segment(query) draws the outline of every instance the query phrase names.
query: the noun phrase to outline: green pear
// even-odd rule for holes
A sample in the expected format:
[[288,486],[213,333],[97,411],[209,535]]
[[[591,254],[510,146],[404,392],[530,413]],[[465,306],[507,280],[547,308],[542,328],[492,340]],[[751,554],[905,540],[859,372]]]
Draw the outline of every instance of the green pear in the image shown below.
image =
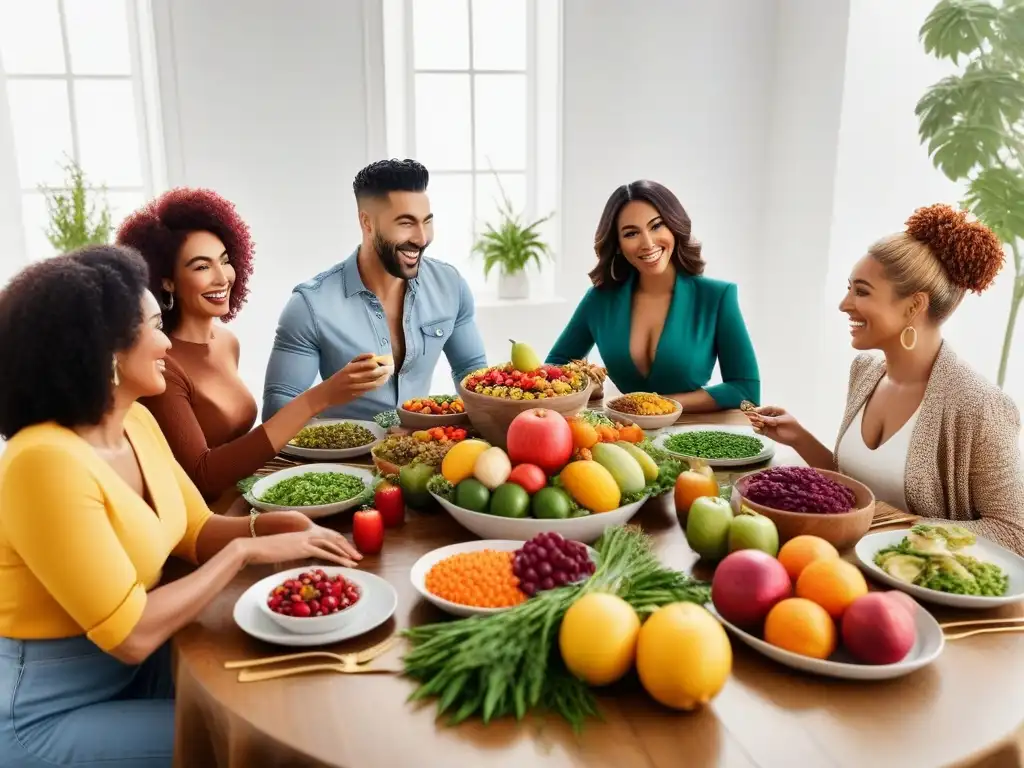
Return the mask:
[[538,369],[542,366],[542,361],[530,345],[524,342],[518,342],[510,340],[512,344],[511,361],[513,368],[524,373],[534,371]]
[[779,538],[777,528],[772,520],[743,505],[740,514],[733,518],[730,525],[728,541],[729,553],[744,549],[756,549],[764,552],[773,557],[778,554],[779,546]]

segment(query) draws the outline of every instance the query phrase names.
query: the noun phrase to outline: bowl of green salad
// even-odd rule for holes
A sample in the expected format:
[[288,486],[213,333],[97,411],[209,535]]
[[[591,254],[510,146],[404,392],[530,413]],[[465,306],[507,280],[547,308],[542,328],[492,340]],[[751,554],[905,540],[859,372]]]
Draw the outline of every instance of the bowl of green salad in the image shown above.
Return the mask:
[[915,525],[909,529],[884,531],[864,536],[854,548],[858,564],[870,577],[923,601],[957,608],[986,609],[1024,601],[1024,559],[996,543],[979,536],[952,521],[946,524],[929,522]]
[[294,510],[299,511],[314,519],[346,511],[358,505],[361,499],[372,486],[373,474],[367,469],[337,464],[311,464],[287,468],[263,477],[254,484],[246,497],[257,509],[264,511],[277,511]]

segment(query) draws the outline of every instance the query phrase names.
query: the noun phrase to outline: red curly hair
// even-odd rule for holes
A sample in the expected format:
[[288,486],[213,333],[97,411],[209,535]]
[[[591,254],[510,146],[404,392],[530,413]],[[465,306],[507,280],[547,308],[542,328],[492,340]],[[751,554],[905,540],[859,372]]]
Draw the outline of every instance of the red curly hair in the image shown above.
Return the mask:
[[[248,226],[237,212],[233,204],[212,190],[182,187],[169,190],[130,215],[120,224],[116,239],[117,244],[129,246],[139,251],[148,264],[150,277],[150,290],[158,297],[163,296],[162,280],[172,279],[179,252],[186,238],[193,232],[203,231],[212,233],[223,242],[235,273],[235,280],[231,292],[228,312],[221,320],[231,321],[244,305],[248,295],[247,283],[253,268],[253,243]],[[180,319],[180,307],[176,302],[172,309],[163,311],[164,326],[169,331],[173,330]]]

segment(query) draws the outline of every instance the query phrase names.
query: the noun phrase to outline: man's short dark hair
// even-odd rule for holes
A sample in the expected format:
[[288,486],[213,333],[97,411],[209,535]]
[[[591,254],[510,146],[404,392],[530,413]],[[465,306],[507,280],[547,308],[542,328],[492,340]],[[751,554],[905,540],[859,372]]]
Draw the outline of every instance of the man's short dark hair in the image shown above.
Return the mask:
[[413,159],[387,159],[372,163],[361,170],[356,176],[353,183],[353,190],[358,201],[368,198],[386,199],[389,193],[398,191],[413,192],[424,192],[428,185],[429,173],[423,165]]
[[95,245],[26,266],[0,293],[0,359],[5,373],[0,377],[0,436],[9,439],[25,427],[52,420],[66,427],[98,424],[113,402],[113,354],[130,348],[138,336],[142,322],[140,302],[149,282],[146,263],[134,249],[109,245]]

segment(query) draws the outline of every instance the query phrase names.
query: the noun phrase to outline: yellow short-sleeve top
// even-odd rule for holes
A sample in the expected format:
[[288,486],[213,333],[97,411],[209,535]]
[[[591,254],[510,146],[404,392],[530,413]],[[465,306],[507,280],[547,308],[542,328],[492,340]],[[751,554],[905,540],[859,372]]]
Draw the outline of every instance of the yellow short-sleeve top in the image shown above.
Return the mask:
[[195,562],[197,536],[211,513],[198,490],[176,461],[155,419],[142,405],[134,404],[125,418],[125,432],[133,447],[154,507],[150,507],[77,433],[53,423],[34,425],[15,434],[0,457],[0,636],[21,639],[51,639],[85,635],[105,651],[120,645],[139,621],[146,603],[146,592],[159,583],[165,562],[171,554]]

